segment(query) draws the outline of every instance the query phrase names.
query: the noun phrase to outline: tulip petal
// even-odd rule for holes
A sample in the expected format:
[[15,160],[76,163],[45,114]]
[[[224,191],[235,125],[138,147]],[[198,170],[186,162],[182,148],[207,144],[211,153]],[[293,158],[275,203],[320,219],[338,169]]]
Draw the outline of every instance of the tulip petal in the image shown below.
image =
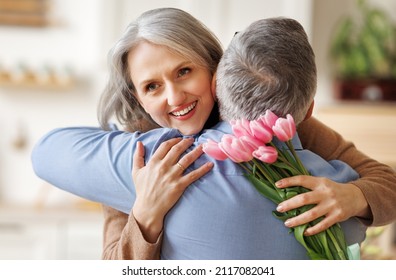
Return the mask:
[[289,114],[288,114],[286,118],[279,118],[277,119],[275,124],[272,128],[276,137],[281,141],[285,142],[292,139],[294,136],[296,132],[296,128],[293,117]]
[[207,143],[204,143],[202,148],[203,148],[204,153],[208,154],[208,155],[217,160],[221,160],[222,161],[228,158],[228,156],[219,148],[218,143],[214,141],[209,139]]

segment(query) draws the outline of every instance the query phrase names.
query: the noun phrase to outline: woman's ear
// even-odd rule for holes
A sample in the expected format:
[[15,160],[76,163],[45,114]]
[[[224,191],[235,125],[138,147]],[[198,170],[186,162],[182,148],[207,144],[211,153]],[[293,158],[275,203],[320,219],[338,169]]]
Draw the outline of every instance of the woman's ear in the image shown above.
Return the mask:
[[215,72],[212,78],[211,86],[211,90],[212,94],[214,100],[217,101],[216,90],[216,74]]
[[305,120],[309,119],[312,115],[314,107],[314,99],[311,103],[311,104],[305,116],[304,120]]

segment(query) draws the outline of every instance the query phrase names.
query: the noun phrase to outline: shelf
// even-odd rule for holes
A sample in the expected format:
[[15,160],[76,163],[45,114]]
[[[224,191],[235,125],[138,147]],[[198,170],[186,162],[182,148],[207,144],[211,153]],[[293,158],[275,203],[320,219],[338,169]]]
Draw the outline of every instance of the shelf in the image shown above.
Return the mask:
[[0,24],[5,25],[25,26],[36,27],[42,27],[47,26],[49,22],[47,18],[48,10],[48,0],[17,0],[19,1],[11,0],[0,0]]
[[15,89],[33,89],[42,90],[55,91],[53,90],[60,91],[69,90],[75,86],[75,82],[67,82],[63,83],[59,82],[49,82],[27,81],[20,81],[16,82],[12,81],[0,81],[0,87],[2,88]]

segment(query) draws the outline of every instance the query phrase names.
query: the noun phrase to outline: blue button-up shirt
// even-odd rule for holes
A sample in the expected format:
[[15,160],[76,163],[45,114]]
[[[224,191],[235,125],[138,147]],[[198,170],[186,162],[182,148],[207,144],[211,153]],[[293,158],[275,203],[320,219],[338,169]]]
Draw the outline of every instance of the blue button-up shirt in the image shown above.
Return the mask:
[[[209,160],[215,163],[212,170],[189,186],[176,204],[165,217],[163,244],[161,252],[162,259],[308,259],[305,250],[295,239],[281,221],[271,215],[276,205],[258,193],[248,180],[243,175],[243,170],[236,164],[229,160],[217,161],[204,154],[188,168],[187,172],[197,168]],[[147,162],[161,143],[169,139],[182,136],[177,130],[165,128],[156,129],[146,133],[129,133],[117,130],[105,131],[92,127],[72,127],[53,130],[43,137],[34,148],[32,155],[33,166],[37,175],[46,181],[66,191],[87,199],[105,204],[129,214],[136,196],[131,174],[133,154],[135,150],[137,141],[143,141],[146,151]],[[358,178],[357,173],[345,163],[336,160],[328,162],[308,150],[303,150],[299,140],[296,136],[292,143],[305,166],[312,175],[326,177],[337,182],[348,182]],[[188,151],[210,139],[218,142],[225,133],[231,133],[231,128],[228,123],[221,122],[216,126],[194,136],[195,141]],[[365,237],[365,226],[356,219],[352,218],[342,224],[348,244],[361,243]]]

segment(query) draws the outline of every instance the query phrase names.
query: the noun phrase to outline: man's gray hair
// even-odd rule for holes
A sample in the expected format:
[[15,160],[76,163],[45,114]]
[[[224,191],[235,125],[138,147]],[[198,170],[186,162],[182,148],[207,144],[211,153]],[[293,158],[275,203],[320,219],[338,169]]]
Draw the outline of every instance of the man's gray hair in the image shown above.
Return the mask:
[[284,18],[269,18],[254,22],[243,31],[236,34],[224,54],[218,67],[217,76],[217,86],[216,90],[220,108],[220,114],[222,119],[227,121],[245,118],[251,120],[256,119],[269,109],[279,116],[284,116],[288,113],[292,115],[297,125],[303,120],[316,92],[317,76],[314,53],[303,28],[296,20]]

